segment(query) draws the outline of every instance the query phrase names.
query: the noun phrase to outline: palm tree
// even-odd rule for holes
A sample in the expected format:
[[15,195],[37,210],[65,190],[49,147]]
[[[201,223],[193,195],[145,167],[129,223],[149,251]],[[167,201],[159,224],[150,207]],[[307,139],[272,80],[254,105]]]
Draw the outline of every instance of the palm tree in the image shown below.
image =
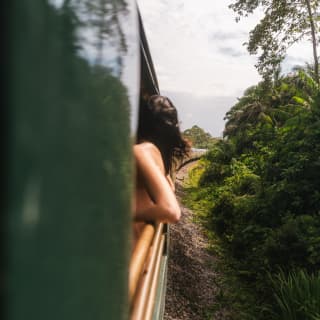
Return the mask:
[[226,123],[223,135],[228,138],[243,135],[248,129],[256,127],[259,124],[267,124],[276,127],[281,127],[289,119],[304,109],[310,109],[313,104],[315,98],[320,89],[319,85],[314,78],[312,73],[313,69],[309,64],[304,67],[295,67],[292,74],[285,76],[279,77],[272,83],[261,82],[256,86],[249,87],[244,94],[225,116]]
[[244,96],[239,99],[237,104],[231,108],[231,109],[226,115],[224,119],[227,120],[225,127],[224,134],[223,132],[224,137],[231,137],[236,135],[243,131],[255,126],[260,122],[264,122],[272,124],[273,122],[269,111],[270,107],[269,98],[265,87],[263,83],[260,83],[256,86],[249,87],[245,92]]

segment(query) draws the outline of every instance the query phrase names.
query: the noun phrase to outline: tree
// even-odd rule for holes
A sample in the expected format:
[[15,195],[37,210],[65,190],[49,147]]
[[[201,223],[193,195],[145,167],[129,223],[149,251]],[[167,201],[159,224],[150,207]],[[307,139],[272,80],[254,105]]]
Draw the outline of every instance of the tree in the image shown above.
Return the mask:
[[[202,173],[198,181],[198,189],[189,188],[195,203],[194,207],[198,209],[201,202],[201,218],[205,218],[205,226],[214,231],[213,236],[218,237],[223,249],[227,251],[227,258],[232,257],[231,266],[240,280],[253,289],[259,306],[256,315],[238,318],[263,320],[276,319],[289,319],[285,316],[276,316],[278,311],[273,304],[269,279],[278,273],[280,267],[285,273],[300,268],[312,273],[320,268],[320,217],[319,213],[320,207],[320,96],[319,87],[311,76],[308,69],[299,68],[294,73],[278,78],[270,87],[265,87],[263,82],[246,90],[244,94],[226,115],[227,121],[224,140],[219,142],[206,154]],[[293,295],[282,295],[288,300],[294,296],[295,302],[302,301],[287,310],[299,310],[298,319],[312,319],[303,312],[310,307],[304,300],[306,293],[299,294],[302,298]],[[317,295],[309,296],[309,300],[318,302]],[[299,284],[299,291],[304,287]],[[273,313],[266,312],[260,310],[269,310]],[[283,288],[283,282],[278,286]]]
[[244,96],[240,98],[236,104],[226,113],[224,120],[227,120],[225,127],[224,133],[223,133],[225,137],[231,137],[235,135],[239,134],[240,131],[246,130],[251,127],[262,121],[273,122],[267,110],[270,108],[270,104],[268,100],[269,96],[269,92],[265,92],[264,87],[262,82],[256,86],[252,86],[245,90]]
[[237,21],[242,17],[247,16],[252,13],[258,8],[264,9],[264,16],[261,20],[250,33],[249,40],[246,44],[250,54],[255,54],[260,53],[256,67],[261,74],[266,78],[270,78],[273,73],[278,70],[280,63],[284,59],[286,51],[291,45],[303,39],[307,39],[312,42],[314,65],[314,73],[315,81],[319,84],[319,63],[317,51],[318,38],[318,34],[320,26],[319,15],[320,0],[238,0],[229,6],[232,9],[238,14]]
[[195,125],[190,129],[188,129],[183,132],[183,136],[185,137],[192,142],[192,146],[196,148],[208,148],[213,144],[215,143],[217,139],[213,138],[210,134],[206,132],[201,128],[196,125]]

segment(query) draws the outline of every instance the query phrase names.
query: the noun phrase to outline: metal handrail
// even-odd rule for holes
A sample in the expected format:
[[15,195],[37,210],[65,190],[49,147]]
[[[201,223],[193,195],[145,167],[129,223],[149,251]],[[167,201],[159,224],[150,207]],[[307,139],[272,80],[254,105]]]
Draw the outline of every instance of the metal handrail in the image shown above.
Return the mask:
[[130,262],[129,271],[129,300],[131,304],[138,285],[139,280],[141,276],[151,244],[155,233],[155,226],[151,224],[146,224],[143,229],[141,234],[133,251]]
[[159,276],[160,270],[161,260],[163,252],[165,241],[165,235],[163,234],[162,233],[159,246],[157,254],[155,266],[153,274],[152,282],[150,287],[150,291],[147,305],[146,306],[145,315],[145,319],[151,319],[152,316],[155,303],[155,299],[157,290]]
[[[168,254],[168,246],[169,242],[168,235],[169,226],[163,223],[159,223],[155,226],[149,223],[145,225],[135,246],[131,257],[129,271],[129,284],[130,320],[145,320],[158,319],[162,318],[164,307],[164,292],[166,285],[166,281]],[[175,181],[175,172],[173,169],[172,179]]]
[[[132,283],[129,284],[131,299],[131,320],[151,320],[157,285],[157,280],[159,276],[160,263],[165,241],[165,237],[163,233],[164,227],[164,223],[159,223],[156,228],[151,246],[146,247],[148,241],[142,241],[141,239],[144,235],[144,231],[138,241],[137,245],[134,251],[143,250],[143,254],[136,253],[138,254],[132,256],[130,266],[141,265],[141,262],[138,263],[133,261],[136,257],[140,257],[143,255],[146,257],[144,267],[139,279],[136,281],[136,285],[133,285],[133,280],[136,280],[132,272],[138,273],[130,268],[130,274],[129,279],[131,279]],[[152,232],[148,232],[149,236]],[[146,250],[148,254],[145,254]]]

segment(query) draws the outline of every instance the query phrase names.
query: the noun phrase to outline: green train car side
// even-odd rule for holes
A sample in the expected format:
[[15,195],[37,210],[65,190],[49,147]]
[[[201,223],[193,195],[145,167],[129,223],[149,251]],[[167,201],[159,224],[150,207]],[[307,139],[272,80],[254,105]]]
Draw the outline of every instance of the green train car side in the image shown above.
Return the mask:
[[132,140],[138,116],[137,108],[140,94],[140,64],[139,23],[136,5],[133,0],[11,0],[7,12],[6,22],[8,65],[5,79],[7,89],[6,110],[6,199],[3,225],[5,262],[2,269],[5,319],[15,320],[128,319],[128,269],[130,250],[131,220],[130,216],[133,180]]

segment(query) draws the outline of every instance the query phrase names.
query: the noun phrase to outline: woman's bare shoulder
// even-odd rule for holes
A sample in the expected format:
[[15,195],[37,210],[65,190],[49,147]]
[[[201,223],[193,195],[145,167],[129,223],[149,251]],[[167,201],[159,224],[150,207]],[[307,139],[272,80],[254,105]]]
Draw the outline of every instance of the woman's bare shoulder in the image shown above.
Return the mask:
[[164,169],[161,153],[157,146],[150,142],[144,142],[137,144],[133,147],[135,159],[139,161],[139,159],[147,157],[147,158],[152,159],[156,162],[157,165],[163,169]]
[[134,145],[134,152],[135,154],[139,154],[143,153],[145,154],[147,153],[153,156],[154,157],[161,157],[161,155],[160,151],[157,147],[157,146],[150,142],[144,142]]

